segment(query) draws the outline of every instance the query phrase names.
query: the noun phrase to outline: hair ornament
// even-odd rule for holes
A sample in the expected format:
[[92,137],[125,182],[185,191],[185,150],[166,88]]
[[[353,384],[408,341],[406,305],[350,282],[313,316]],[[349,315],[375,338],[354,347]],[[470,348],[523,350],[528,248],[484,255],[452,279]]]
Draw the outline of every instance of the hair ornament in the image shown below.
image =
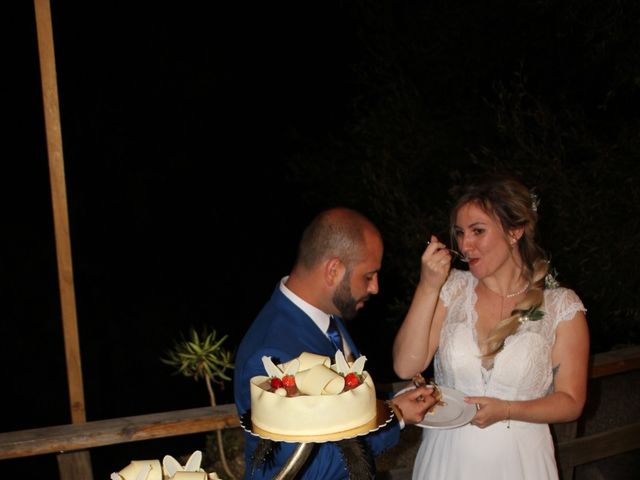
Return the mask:
[[531,204],[531,208],[535,213],[536,211],[537,213],[540,202],[538,195],[534,192],[530,192]]
[[555,268],[551,268],[548,274],[544,277],[545,289],[554,289],[559,287],[560,285],[556,278],[557,276],[557,272]]

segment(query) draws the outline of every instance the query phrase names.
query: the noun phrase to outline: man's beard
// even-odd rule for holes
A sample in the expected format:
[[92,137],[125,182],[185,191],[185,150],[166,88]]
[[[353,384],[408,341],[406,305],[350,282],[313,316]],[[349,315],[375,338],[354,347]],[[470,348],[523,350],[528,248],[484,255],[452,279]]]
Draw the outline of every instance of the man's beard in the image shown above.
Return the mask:
[[357,304],[361,301],[365,301],[369,299],[369,295],[366,296],[360,299],[353,298],[349,284],[350,280],[350,272],[347,272],[333,295],[333,302],[339,311],[342,319],[349,320],[355,317],[357,313]]

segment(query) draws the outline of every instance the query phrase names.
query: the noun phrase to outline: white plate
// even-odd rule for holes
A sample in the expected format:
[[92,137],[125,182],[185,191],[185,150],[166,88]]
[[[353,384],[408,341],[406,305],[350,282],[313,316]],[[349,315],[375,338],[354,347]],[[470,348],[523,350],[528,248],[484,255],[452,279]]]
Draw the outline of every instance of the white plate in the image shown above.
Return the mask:
[[[448,429],[460,427],[469,423],[474,416],[477,410],[475,404],[468,404],[464,402],[464,394],[456,390],[446,387],[440,386],[443,400],[447,405],[437,405],[433,407],[433,412],[427,414],[421,422],[415,425],[422,428],[439,429]],[[399,391],[396,395],[403,393],[414,388],[412,385]]]

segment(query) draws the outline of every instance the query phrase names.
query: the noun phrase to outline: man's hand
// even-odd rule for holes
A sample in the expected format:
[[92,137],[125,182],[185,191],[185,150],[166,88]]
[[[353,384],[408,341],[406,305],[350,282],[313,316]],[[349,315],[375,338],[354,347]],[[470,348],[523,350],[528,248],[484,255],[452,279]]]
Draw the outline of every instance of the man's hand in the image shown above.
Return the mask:
[[399,409],[405,424],[416,424],[422,421],[428,410],[435,405],[437,401],[433,396],[433,388],[430,386],[425,386],[410,390],[394,397],[391,402]]

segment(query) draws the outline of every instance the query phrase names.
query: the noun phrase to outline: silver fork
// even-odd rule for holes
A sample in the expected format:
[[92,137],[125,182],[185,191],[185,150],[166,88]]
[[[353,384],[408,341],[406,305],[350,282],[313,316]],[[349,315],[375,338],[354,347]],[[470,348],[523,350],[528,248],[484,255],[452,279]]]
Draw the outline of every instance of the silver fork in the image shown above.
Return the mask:
[[[461,253],[451,248],[446,247],[446,248],[449,252],[454,254],[454,255],[458,256],[461,261],[464,262],[468,263],[469,262],[469,258]],[[431,241],[427,241],[427,245],[429,245]]]
[[453,249],[449,248],[448,247],[449,252],[450,252],[458,256],[461,261],[464,262],[468,263],[470,258],[457,251]]

